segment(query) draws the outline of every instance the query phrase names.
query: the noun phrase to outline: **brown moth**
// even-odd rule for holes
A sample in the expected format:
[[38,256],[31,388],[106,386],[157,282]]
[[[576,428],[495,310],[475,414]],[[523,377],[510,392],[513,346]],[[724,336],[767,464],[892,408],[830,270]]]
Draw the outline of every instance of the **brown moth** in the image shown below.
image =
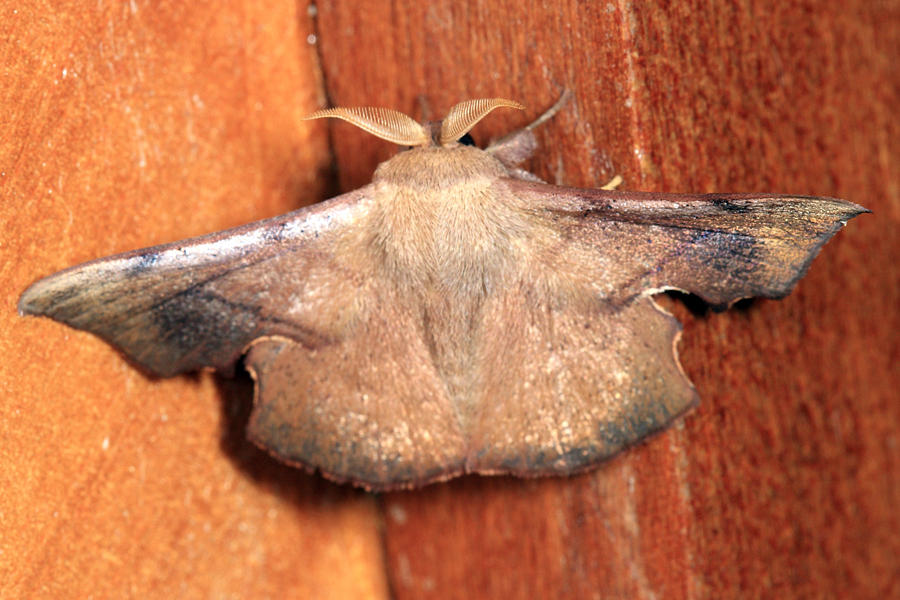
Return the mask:
[[527,475],[570,474],[592,466],[669,423],[697,403],[697,393],[680,368],[675,351],[681,325],[650,298],[663,290],[684,290],[722,308],[746,296],[785,297],[825,242],[846,222],[866,209],[843,200],[766,194],[678,195],[553,186],[518,168],[537,146],[531,128],[551,114],[483,150],[457,142],[494,107],[522,107],[508,100],[492,99],[458,103],[443,121],[420,124],[399,112],[375,108],[321,110],[310,117],[338,117],[408,149],[379,165],[369,185],[308,208],[222,232],[88,262],[36,282],[20,297],[21,314],[42,315],[101,336],[154,375],[171,376],[209,366],[228,373],[241,355],[257,384],[249,431],[252,440],[286,463],[319,470],[327,477],[375,490],[418,486],[466,473]]

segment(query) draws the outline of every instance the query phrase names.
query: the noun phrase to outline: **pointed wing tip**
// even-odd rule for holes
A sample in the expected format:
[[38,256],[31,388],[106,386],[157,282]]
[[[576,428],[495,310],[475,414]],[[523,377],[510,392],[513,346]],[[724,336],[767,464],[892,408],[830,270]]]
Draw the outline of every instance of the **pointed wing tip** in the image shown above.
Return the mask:
[[77,291],[72,282],[62,275],[73,270],[67,269],[39,279],[30,285],[22,292],[17,304],[17,311],[20,316],[44,316],[59,320],[55,315],[62,304],[71,299]]
[[45,296],[41,289],[44,286],[40,285],[46,280],[42,279],[27,287],[19,298],[17,305],[17,311],[20,316],[43,316],[47,314],[44,300]]
[[862,206],[857,204],[851,203],[847,203],[851,205],[848,207],[847,220],[854,218],[862,214],[872,214],[873,211]]
[[[829,211],[828,216],[832,219],[830,228],[824,227],[818,236],[820,241],[811,251],[807,259],[806,267],[830,239],[851,220],[862,214],[872,213],[872,211],[860,205],[845,200],[833,198],[817,198],[817,200],[830,202],[833,210]],[[805,267],[802,272],[805,273]]]
[[29,297],[29,290],[25,290],[19,298],[17,304],[17,314],[21,317],[28,316],[32,316],[36,314],[32,307],[32,304]]
[[851,219],[862,214],[873,212],[872,211],[858,204],[838,198],[828,197],[800,196],[800,200],[826,202],[832,205],[833,209],[833,214],[838,217],[841,222],[845,223]]
[[853,218],[861,214],[872,213],[872,211],[863,206],[849,201],[836,199],[828,199],[835,203],[839,203],[843,208],[843,213],[848,220]]
[[59,275],[72,269],[66,271],[54,274],[38,280],[23,291],[17,303],[17,311],[20,317],[46,317],[66,326],[95,335],[118,350],[131,365],[150,377],[170,377],[194,369],[184,369],[173,363],[141,356],[132,349],[125,348],[106,332],[100,329],[78,321],[82,311],[72,311],[72,300],[77,297],[77,288]]

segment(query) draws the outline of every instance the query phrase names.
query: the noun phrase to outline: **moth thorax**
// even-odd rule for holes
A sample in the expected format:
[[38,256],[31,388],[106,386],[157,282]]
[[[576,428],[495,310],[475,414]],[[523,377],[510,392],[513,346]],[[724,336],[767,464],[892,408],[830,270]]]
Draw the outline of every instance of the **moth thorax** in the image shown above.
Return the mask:
[[414,285],[437,286],[449,292],[467,293],[488,288],[509,262],[511,234],[522,229],[521,215],[510,211],[508,206],[497,198],[500,189],[499,178],[507,173],[505,168],[488,154],[473,147],[460,146],[448,148],[425,147],[404,152],[379,167],[375,177],[377,227],[379,243],[383,249],[387,267],[396,275]]
[[450,147],[432,146],[417,147],[398,154],[380,165],[375,172],[373,179],[374,184],[387,184],[413,188],[423,193],[428,194],[452,187],[469,184],[477,185],[509,175],[508,171],[501,163],[483,150],[471,146],[455,145]]

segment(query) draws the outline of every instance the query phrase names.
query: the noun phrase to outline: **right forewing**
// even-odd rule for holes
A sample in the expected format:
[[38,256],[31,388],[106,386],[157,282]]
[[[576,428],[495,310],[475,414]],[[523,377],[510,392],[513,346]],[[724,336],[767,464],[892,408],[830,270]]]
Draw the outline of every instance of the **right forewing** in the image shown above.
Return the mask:
[[621,304],[643,295],[675,288],[698,295],[714,305],[725,306],[741,298],[757,296],[778,298],[786,295],[800,279],[823,244],[849,220],[867,209],[839,199],[777,195],[719,194],[662,194],[570,188],[510,180],[506,182],[513,196],[535,216],[539,224],[552,231],[555,242],[543,249],[543,261],[553,270],[565,273],[593,287],[600,296]]

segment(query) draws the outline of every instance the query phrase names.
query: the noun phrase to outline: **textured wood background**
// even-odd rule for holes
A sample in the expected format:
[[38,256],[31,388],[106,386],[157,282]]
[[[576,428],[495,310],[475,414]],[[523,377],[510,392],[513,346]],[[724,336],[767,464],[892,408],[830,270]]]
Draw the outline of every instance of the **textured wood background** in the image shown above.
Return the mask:
[[[50,597],[607,598],[900,597],[900,370],[900,174],[899,75],[900,2],[871,0],[719,3],[439,2],[227,2],[71,2],[68,6],[4,0],[0,2],[0,290],[0,598]],[[680,356],[704,403],[674,427],[590,473],[567,479],[465,478],[414,492],[370,495],[279,466],[251,446],[241,435],[252,390],[246,377],[223,381],[208,373],[169,380],[148,380],[99,340],[45,320],[16,317],[15,301],[30,281],[77,262],[264,218],[360,185],[395,148],[343,124],[305,123],[299,117],[323,104],[388,106],[419,116],[421,94],[437,116],[462,98],[505,96],[528,103],[528,114],[497,113],[473,132],[480,143],[525,123],[554,101],[566,88],[576,99],[539,133],[543,148],[530,167],[551,182],[595,187],[620,172],[628,189],[675,191],[774,191],[844,197],[876,211],[854,221],[828,245],[791,297],[718,314],[702,313],[666,296],[660,300],[686,323]]]

